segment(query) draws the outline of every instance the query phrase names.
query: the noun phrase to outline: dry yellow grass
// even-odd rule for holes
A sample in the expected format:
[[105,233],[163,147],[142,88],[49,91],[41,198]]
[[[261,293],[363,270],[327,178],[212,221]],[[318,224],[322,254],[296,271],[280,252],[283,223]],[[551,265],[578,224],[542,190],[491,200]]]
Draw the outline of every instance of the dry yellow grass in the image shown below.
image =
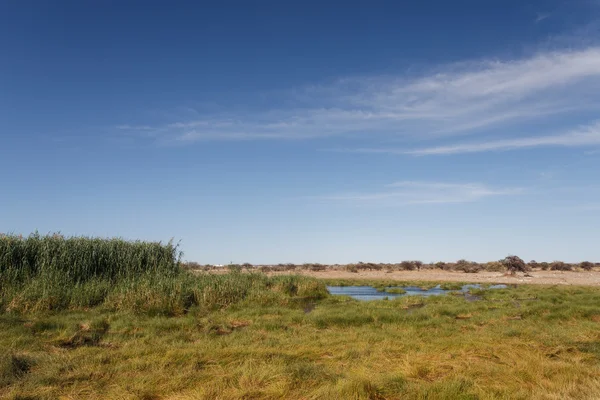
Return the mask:
[[[21,315],[1,314],[0,321],[3,374],[7,376],[1,385],[0,397],[11,399],[308,399],[597,399],[600,392],[600,292],[595,288],[525,286],[519,288],[485,292],[483,301],[468,302],[462,297],[452,295],[418,300],[426,305],[420,308],[407,307],[415,300],[410,298],[362,303],[343,298],[330,298],[318,302],[313,310],[299,304],[259,306],[250,302],[243,302],[218,311],[192,310],[184,316],[170,317],[108,312],[95,309],[87,311]],[[79,339],[71,347],[64,344],[75,337]],[[9,356],[23,363],[16,366]]]

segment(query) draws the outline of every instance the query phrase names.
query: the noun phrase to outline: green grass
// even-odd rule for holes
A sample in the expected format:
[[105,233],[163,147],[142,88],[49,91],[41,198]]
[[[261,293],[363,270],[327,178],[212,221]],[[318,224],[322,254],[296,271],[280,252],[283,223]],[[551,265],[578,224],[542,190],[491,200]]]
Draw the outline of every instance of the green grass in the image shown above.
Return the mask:
[[319,279],[329,286],[371,286],[382,290],[389,287],[415,286],[425,290],[430,289],[440,284],[440,282],[424,281],[402,281],[390,279],[365,279],[359,278],[355,279],[333,278]]
[[182,315],[195,308],[211,310],[224,308],[237,303],[246,301],[255,304],[285,304],[328,295],[324,285],[314,279],[296,276],[268,277],[259,273],[242,274],[238,270],[226,275],[208,274],[193,274],[180,268],[177,248],[171,244],[132,242],[116,239],[105,239],[78,237],[66,238],[59,235],[45,236],[35,234],[25,238],[10,236],[0,236],[0,311],[25,313],[96,308],[111,311],[128,311],[153,315]]
[[[404,297],[386,301],[360,302],[344,297],[329,297],[316,301],[315,309],[305,308],[306,302],[292,300],[300,297],[301,291],[292,276],[279,281],[271,281],[254,294],[217,308],[195,307],[188,312],[174,317],[100,307],[39,313],[0,313],[0,347],[5,355],[0,361],[3,379],[0,384],[0,398],[15,399],[20,398],[53,399],[58,398],[119,399],[270,399],[595,399],[600,391],[600,291],[596,288],[527,286],[482,292],[482,301],[467,302],[464,298],[450,295],[426,298]],[[281,297],[274,302],[269,292]],[[233,274],[222,279],[239,279]]]
[[407,291],[403,289],[398,287],[387,287],[382,289],[383,292],[393,294],[405,294],[406,292]]
[[[359,302],[346,297],[329,297],[324,285],[370,284],[383,289],[399,286],[435,287],[435,282],[320,280],[298,276],[269,276],[260,273],[194,274],[180,269],[176,247],[170,244],[129,242],[118,239],[71,238],[33,235],[25,239],[11,235],[0,238],[0,398],[15,399],[309,399],[595,399],[600,391],[600,290],[588,287],[525,286],[496,290],[470,290],[478,297],[472,302],[457,294],[426,298],[410,296],[375,302]],[[447,289],[457,289],[456,284],[445,284]]]
[[152,242],[128,241],[117,238],[109,239],[85,237],[67,237],[57,234],[43,236],[36,233],[26,238],[13,235],[0,235],[0,276],[4,279],[20,281],[27,280],[37,277],[47,280],[64,280],[70,283],[80,283],[95,279],[118,280],[138,276],[145,273],[156,274],[176,273],[179,269],[179,250],[170,242],[166,244]]

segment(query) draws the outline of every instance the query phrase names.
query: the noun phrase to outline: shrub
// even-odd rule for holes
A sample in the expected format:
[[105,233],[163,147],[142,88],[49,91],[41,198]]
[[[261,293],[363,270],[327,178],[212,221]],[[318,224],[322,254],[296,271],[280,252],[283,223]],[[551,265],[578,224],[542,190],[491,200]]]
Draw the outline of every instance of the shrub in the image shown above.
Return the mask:
[[411,261],[402,261],[399,266],[399,268],[400,270],[411,271],[417,268],[416,267]]
[[186,263],[181,263],[181,267],[184,269],[193,270],[198,270],[202,268],[202,267],[199,263],[195,262],[184,262]]
[[457,261],[455,265],[455,270],[460,271],[467,273],[475,273],[479,272],[482,268],[479,264],[475,262],[471,262],[464,259],[460,259],[462,260]]
[[523,260],[519,257],[514,255],[510,255],[500,261],[513,276],[517,272],[527,272],[527,266]]
[[345,270],[349,272],[357,273],[359,272],[357,266],[353,264],[350,264],[345,266]]
[[441,269],[444,270],[446,269],[447,263],[443,262],[439,261],[441,262],[437,262],[434,264],[435,268]]
[[572,269],[572,265],[566,263],[561,261],[555,261],[550,264],[550,269],[554,271],[571,271]]
[[590,271],[594,268],[594,264],[588,261],[584,261],[579,264],[579,267],[585,270],[586,271]]
[[318,263],[313,263],[315,264],[305,264],[302,266],[306,268],[304,269],[309,269],[312,271],[319,272],[317,271],[322,271],[326,270],[326,266]]
[[489,262],[484,265],[484,269],[487,271],[492,272],[502,272],[506,270],[506,268],[501,262],[495,261],[493,262]]

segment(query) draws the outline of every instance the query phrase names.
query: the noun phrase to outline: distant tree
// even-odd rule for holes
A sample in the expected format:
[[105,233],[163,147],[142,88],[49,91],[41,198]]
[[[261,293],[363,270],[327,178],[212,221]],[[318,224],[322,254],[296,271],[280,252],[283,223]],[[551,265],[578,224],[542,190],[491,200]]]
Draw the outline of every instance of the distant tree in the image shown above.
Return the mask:
[[400,269],[403,270],[409,270],[411,271],[415,269],[415,268],[414,264],[410,261],[402,261],[400,264]]
[[507,269],[513,276],[518,272],[527,272],[527,266],[523,260],[519,256],[511,255],[500,261]]
[[550,269],[556,271],[571,271],[572,269],[572,265],[566,263],[561,261],[555,261],[550,264]]
[[436,268],[444,270],[445,268],[446,270],[446,264],[447,263],[439,261],[441,262],[436,262],[434,265]]
[[541,265],[536,262],[538,261],[532,260],[531,260],[528,264],[529,267],[533,269],[541,267],[539,266]]
[[327,267],[324,265],[317,263],[313,263],[312,265],[311,263],[309,269],[312,271],[319,272],[317,271],[322,271],[326,270]]
[[288,270],[292,270],[296,269],[296,265],[292,263],[289,263],[285,264],[285,269]]
[[579,264],[579,267],[585,270],[586,271],[590,271],[594,268],[594,264],[593,263],[588,261],[584,261]]
[[357,266],[358,265],[353,264],[349,264],[345,266],[346,271],[350,272],[357,273],[359,272]]
[[193,262],[187,262],[181,263],[182,268],[187,269],[193,270],[197,269],[201,269],[202,266],[199,263],[195,262],[191,261]]
[[482,268],[478,263],[469,261],[464,259],[462,259],[457,261],[454,267],[455,270],[461,271],[467,273],[475,273],[479,272]]
[[423,262],[418,260],[414,260],[416,261],[412,261],[412,263],[415,269],[420,270],[422,268],[423,264]]

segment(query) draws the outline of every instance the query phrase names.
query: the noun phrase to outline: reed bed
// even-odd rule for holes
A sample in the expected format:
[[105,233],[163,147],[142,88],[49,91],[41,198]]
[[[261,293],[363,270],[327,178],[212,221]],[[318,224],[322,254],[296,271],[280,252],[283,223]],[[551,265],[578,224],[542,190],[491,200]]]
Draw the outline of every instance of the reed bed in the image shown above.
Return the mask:
[[252,301],[262,304],[272,303],[283,304],[310,298],[320,298],[328,295],[325,286],[314,279],[303,277],[267,277],[262,274],[243,274],[234,272],[225,275],[193,274],[180,268],[180,253],[176,245],[159,243],[83,237],[66,237],[57,234],[42,236],[36,233],[26,238],[13,235],[3,235],[0,239],[0,311],[29,312],[70,309],[83,309],[100,306],[112,310],[124,310],[154,314],[173,315],[183,314],[195,307],[210,309],[224,308],[245,301]]

